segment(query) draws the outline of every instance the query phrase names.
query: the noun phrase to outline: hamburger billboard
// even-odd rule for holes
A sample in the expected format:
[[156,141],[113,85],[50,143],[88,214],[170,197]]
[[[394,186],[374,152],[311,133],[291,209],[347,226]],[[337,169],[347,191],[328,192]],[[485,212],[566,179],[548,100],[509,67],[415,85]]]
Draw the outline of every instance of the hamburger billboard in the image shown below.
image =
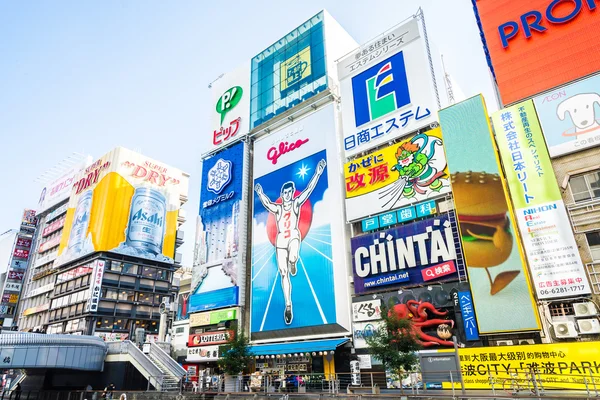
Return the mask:
[[55,265],[59,265],[97,251],[107,251],[159,261],[173,263],[178,213],[183,198],[187,196],[188,184],[188,175],[181,171],[124,148],[118,147],[80,172],[73,186]]
[[470,285],[480,333],[539,330],[539,319],[525,269],[520,247],[514,229],[514,218],[504,185],[504,179],[498,161],[483,97],[479,95],[439,111],[440,120],[445,141],[446,155],[451,176],[452,187]]
[[532,100],[527,101],[494,113],[492,117],[498,143],[499,153],[503,163],[516,212],[517,220],[538,299],[550,299],[591,294],[589,285],[565,207],[550,160]]

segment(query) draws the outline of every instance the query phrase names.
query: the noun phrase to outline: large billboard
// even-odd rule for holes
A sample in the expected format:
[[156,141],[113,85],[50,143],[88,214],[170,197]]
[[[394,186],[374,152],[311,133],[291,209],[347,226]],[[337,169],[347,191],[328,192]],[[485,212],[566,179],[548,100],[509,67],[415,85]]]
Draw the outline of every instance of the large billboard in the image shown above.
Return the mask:
[[207,141],[208,143],[206,147],[209,152],[216,150],[233,142],[237,139],[244,137],[249,132],[250,100],[250,65],[249,62],[224,75],[214,82],[210,84],[211,101],[211,109],[210,116],[211,130]]
[[354,159],[344,165],[344,172],[346,188],[346,212],[348,221],[353,221],[364,217],[399,208],[414,203],[437,197],[451,192],[449,178],[441,133],[441,129],[437,128],[426,132],[415,135],[410,138],[365,156]]
[[[525,340],[513,340],[515,345],[509,347],[505,346],[462,348],[458,349],[462,371],[464,384],[467,389],[493,389],[495,384],[496,389],[505,381],[509,382],[512,387],[516,386],[515,382],[526,382],[531,379],[530,368],[536,368],[540,381],[540,388],[551,389],[569,389],[590,390],[593,381],[597,381],[600,367],[597,361],[600,357],[600,348],[596,341],[582,342],[568,342],[528,345]],[[451,382],[447,382],[443,388],[451,388]],[[448,350],[438,350],[439,354],[443,354]],[[490,381],[490,376],[495,377],[495,382]]]
[[196,229],[195,253],[192,276],[192,289],[187,312],[203,311],[214,308],[237,305],[244,300],[246,246],[247,184],[248,180],[247,163],[248,156],[245,142],[240,142],[202,161],[202,176],[200,196],[200,211]]
[[537,0],[525,1],[503,0],[472,0],[478,17],[495,76],[503,103],[510,104],[588,75],[597,72],[600,64],[598,17],[597,2],[590,0]]
[[600,74],[557,89],[534,98],[534,103],[543,131],[550,157],[556,157],[583,150],[600,145]]
[[73,186],[55,266],[98,251],[107,251],[170,263],[173,263],[179,209],[183,198],[187,196],[188,184],[188,175],[177,169],[121,147],[117,147],[79,173]]
[[424,285],[457,278],[457,269],[465,268],[462,264],[458,266],[457,256],[460,252],[460,245],[454,239],[458,232],[456,226],[452,224],[448,214],[443,214],[438,216],[371,234],[351,238],[351,244],[353,259],[354,288],[357,294],[369,291]]
[[334,105],[330,104],[283,129],[269,135],[255,143],[254,157],[252,269],[251,332],[254,339],[271,335],[296,336],[349,328],[349,311],[347,301],[347,268],[345,254],[345,228],[343,219],[341,171],[338,162]]
[[324,22],[324,13],[320,12],[300,26],[259,54],[252,59],[251,86],[251,130],[288,110],[303,101],[325,90],[328,84],[327,79],[325,49]]
[[514,218],[505,187],[504,178],[497,158],[489,121],[483,97],[479,95],[439,111],[439,115],[445,142],[446,155],[451,176],[453,193],[470,285],[480,334],[539,329],[539,320],[522,256],[521,250],[514,228]]
[[80,170],[86,166],[86,163],[82,163],[73,167],[67,172],[44,187],[41,192],[37,208],[37,215],[49,209],[59,203],[69,198],[71,193],[71,189]]
[[390,31],[374,43],[369,43],[340,61],[338,65],[342,103],[342,115],[344,138],[343,142],[346,157],[360,153],[398,137],[403,136],[436,121],[436,110],[439,108],[434,96],[434,86],[424,41],[421,35],[419,24],[416,18]]
[[559,189],[532,100],[495,112],[492,117],[500,154],[514,206],[518,224],[538,299],[549,299],[568,296],[574,297],[591,293],[585,271],[572,230],[568,215]]

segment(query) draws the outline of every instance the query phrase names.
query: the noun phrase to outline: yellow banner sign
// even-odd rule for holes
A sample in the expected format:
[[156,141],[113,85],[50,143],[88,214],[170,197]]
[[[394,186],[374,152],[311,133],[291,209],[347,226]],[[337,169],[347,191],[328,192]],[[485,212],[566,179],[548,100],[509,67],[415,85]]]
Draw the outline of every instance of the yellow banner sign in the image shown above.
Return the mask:
[[400,142],[349,162],[344,165],[344,173],[346,185],[346,198],[347,220],[352,221],[367,216],[395,209],[410,204],[426,200],[436,196],[450,192],[449,175],[443,145],[441,130],[438,128],[413,136]]
[[505,346],[459,349],[459,354],[464,383],[467,389],[491,389],[491,377],[493,380],[495,389],[502,390],[518,386],[526,390],[528,385],[532,386],[531,368],[536,368],[538,372],[536,379],[539,385],[545,389],[578,389],[585,390],[584,377],[592,387],[592,376],[598,386],[600,382],[600,347],[595,342],[577,342],[569,343]]

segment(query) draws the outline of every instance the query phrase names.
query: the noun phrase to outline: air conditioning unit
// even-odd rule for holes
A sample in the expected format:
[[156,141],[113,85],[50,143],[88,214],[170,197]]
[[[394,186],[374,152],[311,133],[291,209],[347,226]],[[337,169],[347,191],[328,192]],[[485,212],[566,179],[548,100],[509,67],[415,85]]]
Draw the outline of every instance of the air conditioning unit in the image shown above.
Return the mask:
[[518,344],[521,345],[533,345],[535,344],[535,340],[533,339],[518,339]]
[[594,318],[590,319],[583,319],[577,320],[577,322],[580,334],[600,334],[600,322],[597,318]]
[[595,304],[591,302],[585,302],[581,303],[574,303],[573,305],[576,318],[577,317],[581,317],[596,316],[598,313]]
[[498,346],[512,346],[514,344],[513,341],[514,340],[500,340],[502,341],[497,341],[496,344]]
[[579,336],[575,327],[575,323],[571,321],[554,321],[552,323],[556,337],[560,339],[567,338],[575,338]]

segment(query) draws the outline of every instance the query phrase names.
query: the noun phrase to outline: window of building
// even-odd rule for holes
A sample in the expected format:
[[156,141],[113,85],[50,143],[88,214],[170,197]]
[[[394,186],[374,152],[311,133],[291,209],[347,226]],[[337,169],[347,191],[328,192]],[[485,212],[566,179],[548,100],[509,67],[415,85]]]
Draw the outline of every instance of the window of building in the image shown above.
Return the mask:
[[596,262],[600,261],[600,231],[595,231],[597,232],[592,232],[586,233],[586,237],[590,250],[593,261]]
[[569,186],[575,202],[583,202],[600,198],[600,171],[594,172],[583,175],[571,177],[569,181]]
[[130,263],[123,263],[123,266],[122,273],[129,274],[134,274],[134,275],[138,274],[138,265]]
[[141,275],[147,278],[157,279],[156,278],[156,269],[154,268],[144,266],[142,269]]
[[97,329],[112,329],[114,321],[114,318],[102,318],[97,321],[96,326]]

